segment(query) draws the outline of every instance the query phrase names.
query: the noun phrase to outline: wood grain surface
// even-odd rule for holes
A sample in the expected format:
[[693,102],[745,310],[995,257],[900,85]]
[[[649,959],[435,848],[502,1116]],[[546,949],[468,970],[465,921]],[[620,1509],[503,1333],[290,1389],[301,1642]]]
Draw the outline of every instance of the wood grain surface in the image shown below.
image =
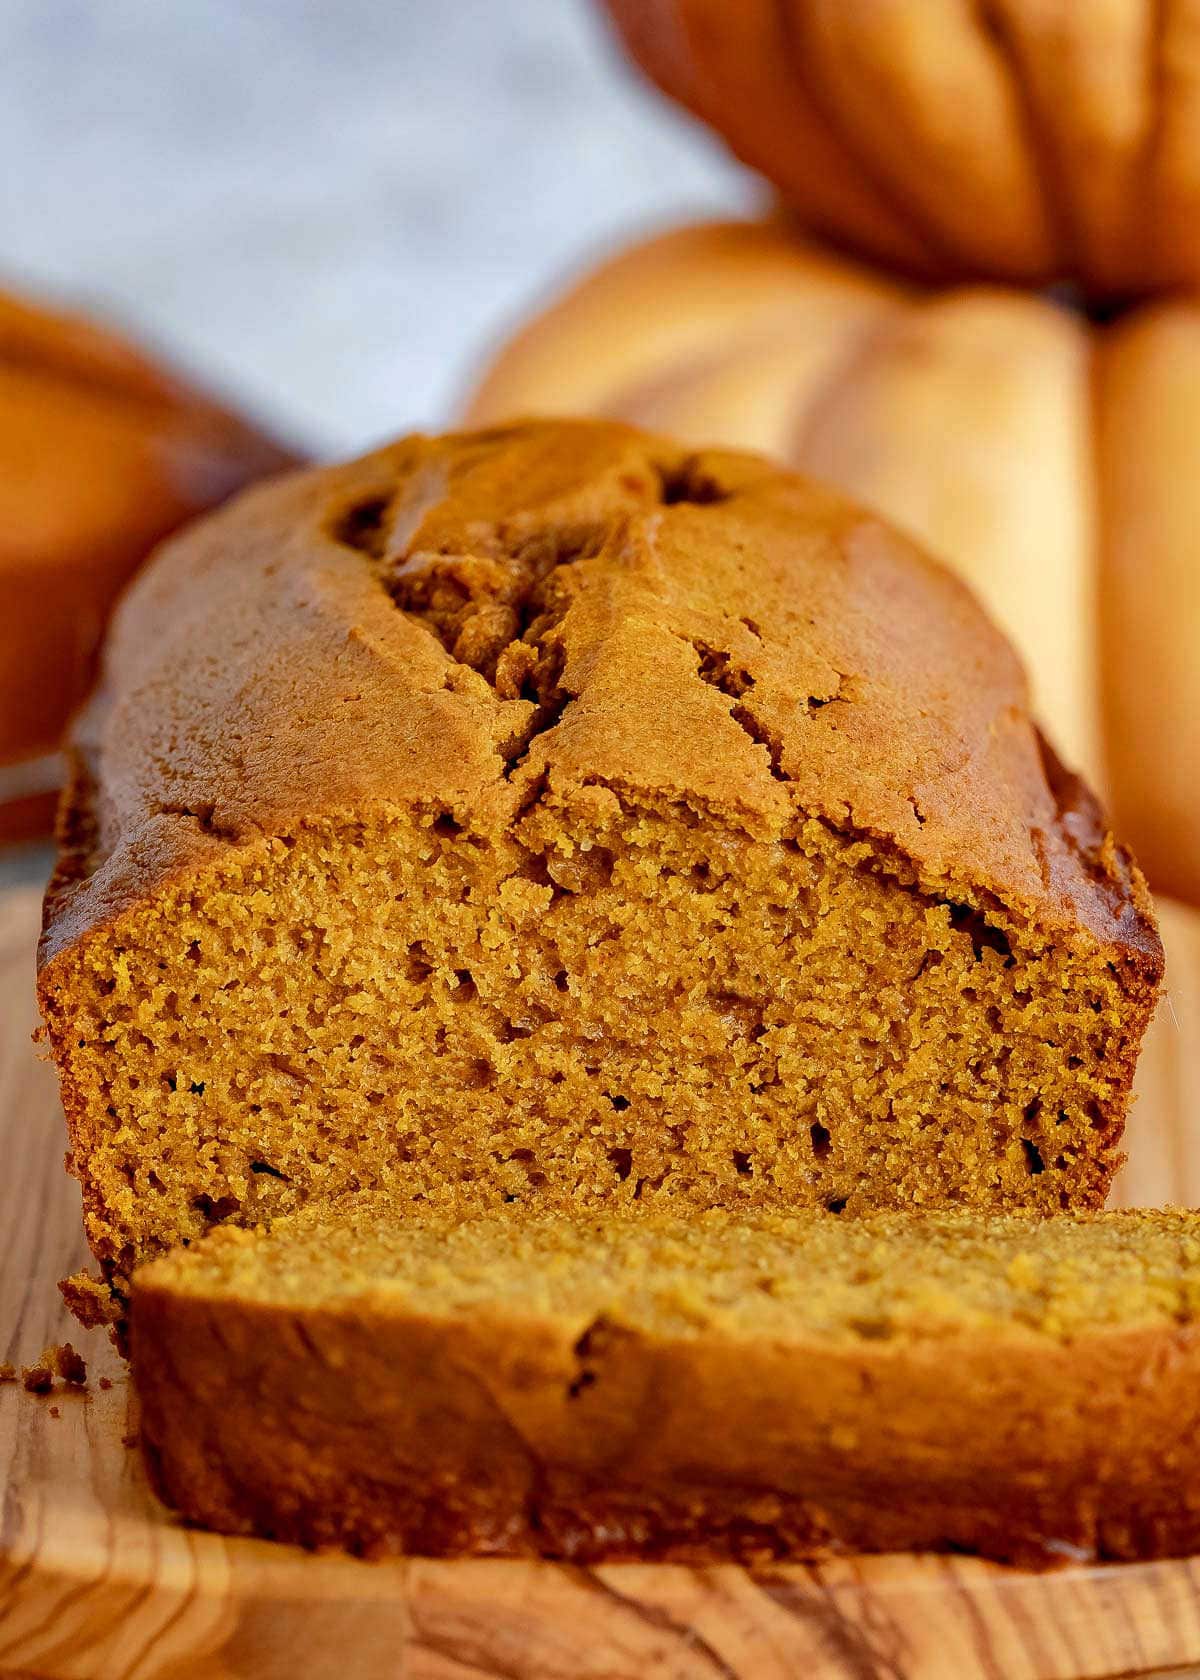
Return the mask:
[[[83,1334],[65,1316],[54,1282],[84,1261],[75,1187],[62,1171],[63,1136],[53,1077],[32,1046],[31,979],[38,895],[23,889],[0,896],[0,1359],[29,1363],[50,1342],[70,1338],[89,1360],[89,1388],[37,1398],[15,1384],[0,1385],[0,1676],[61,1680],[616,1680],[1045,1680],[1200,1674],[1200,1559],[1103,1568],[1079,1564],[1037,1576],[964,1559],[897,1556],[763,1570],[625,1565],[588,1569],[510,1561],[368,1563],[185,1530],[156,1503],[142,1476],[123,1367],[101,1333]],[[1170,992],[1146,1050],[1121,1197],[1123,1201],[1200,1201],[1200,1151],[1187,1124],[1200,1099],[1200,916],[1166,907]]]

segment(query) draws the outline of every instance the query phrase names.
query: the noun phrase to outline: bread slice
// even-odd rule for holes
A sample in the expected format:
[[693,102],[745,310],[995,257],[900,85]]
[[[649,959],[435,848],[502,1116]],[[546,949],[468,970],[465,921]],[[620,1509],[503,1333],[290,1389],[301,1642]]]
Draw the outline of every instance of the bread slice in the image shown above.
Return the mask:
[[148,1456],[162,1494],[189,1519],[223,1530],[368,1551],[539,1553],[557,1557],[757,1558],[849,1549],[955,1548],[1036,1564],[1083,1556],[1129,1558],[1196,1551],[1200,1537],[1200,1215],[1136,1212],[1057,1217],[880,1214],[853,1221],[824,1214],[625,1220],[495,1215],[454,1228],[419,1226],[381,1198],[361,1198],[330,1217],[307,1212],[255,1233],[230,1227],[137,1271],[132,1296],[132,1353]]
[[276,481],[165,548],[126,600],[107,654],[106,685],[78,733],[79,772],[48,910],[39,984],[94,1249],[118,1284],[136,1260],[229,1219],[246,1223],[369,1187],[449,1217],[500,1205],[587,1211],[973,1205],[990,1208],[1101,1205],[1115,1167],[1137,1049],[1163,960],[1144,883],[1084,788],[1038,738],[1017,659],[962,585],[871,515],[755,456],[686,451],[620,425],[559,422],[399,443],[360,462]]

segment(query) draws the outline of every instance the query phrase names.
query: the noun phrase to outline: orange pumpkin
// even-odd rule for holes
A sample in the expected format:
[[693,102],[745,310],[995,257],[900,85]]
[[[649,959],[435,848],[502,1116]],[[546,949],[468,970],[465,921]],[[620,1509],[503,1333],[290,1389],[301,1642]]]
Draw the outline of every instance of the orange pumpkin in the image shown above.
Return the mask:
[[740,157],[770,178],[811,225],[846,245],[914,273],[947,281],[978,275],[1028,283],[1071,275],[1096,294],[1141,293],[1200,282],[1200,0],[605,0],[631,54],[662,89],[719,130]]
[[287,464],[290,458],[274,444],[156,366],[120,339],[78,318],[0,292],[0,837],[19,837],[48,827],[60,774],[55,749],[68,716],[86,693],[108,610],[124,582],[156,542],[254,477]]
[[633,249],[586,278],[503,350],[470,406],[474,424],[531,412],[618,415],[695,441],[755,447],[839,484],[904,525],[963,572],[1024,651],[1040,708],[1064,752],[1108,792],[1119,825],[1158,888],[1200,903],[1200,306],[1161,302],[1102,327],[1049,300],[997,287],[925,291],[890,281],[801,243],[774,225],[737,223],[686,228]]

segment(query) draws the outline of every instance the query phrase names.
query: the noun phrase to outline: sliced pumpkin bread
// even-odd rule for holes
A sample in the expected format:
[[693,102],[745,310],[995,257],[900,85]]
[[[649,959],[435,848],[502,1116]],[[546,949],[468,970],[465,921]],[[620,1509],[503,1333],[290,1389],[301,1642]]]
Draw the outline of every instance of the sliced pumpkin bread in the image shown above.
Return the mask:
[[831,1550],[962,1549],[1029,1563],[1190,1553],[1200,1545],[1200,1215],[1172,1212],[1034,1216],[701,1214],[688,1219],[530,1216],[514,1210],[456,1226],[422,1225],[382,1197],[360,1197],[330,1213],[281,1217],[268,1231],[226,1227],[137,1271],[132,1294],[132,1356],[146,1449],[159,1489],[186,1518],[218,1529],[372,1552],[540,1554],[569,1559],[810,1557]]

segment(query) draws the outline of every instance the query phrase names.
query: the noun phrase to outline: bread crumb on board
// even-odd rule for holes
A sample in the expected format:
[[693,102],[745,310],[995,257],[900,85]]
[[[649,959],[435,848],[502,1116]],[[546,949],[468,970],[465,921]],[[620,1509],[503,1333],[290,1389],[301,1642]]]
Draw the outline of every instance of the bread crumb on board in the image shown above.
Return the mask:
[[34,1363],[21,1367],[21,1379],[26,1390],[31,1393],[42,1395],[52,1392],[57,1378],[66,1388],[84,1389],[87,1385],[87,1363],[70,1342],[49,1345]]
[[119,1308],[114,1301],[113,1292],[108,1284],[84,1271],[80,1271],[60,1281],[59,1291],[72,1314],[84,1328],[95,1328],[110,1325],[119,1317]]

